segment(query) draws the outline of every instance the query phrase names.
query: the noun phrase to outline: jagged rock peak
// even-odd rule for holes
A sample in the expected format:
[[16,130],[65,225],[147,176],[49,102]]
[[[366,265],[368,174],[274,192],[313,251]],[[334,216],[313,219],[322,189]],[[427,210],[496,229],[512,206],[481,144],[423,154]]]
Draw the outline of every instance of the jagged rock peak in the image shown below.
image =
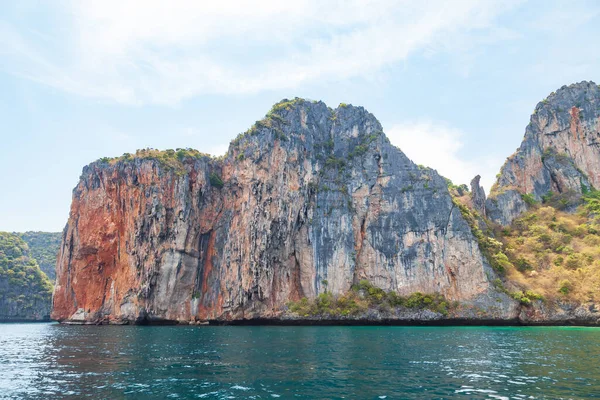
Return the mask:
[[[245,159],[256,160],[271,152],[275,147],[290,149],[301,146],[307,155],[316,152],[319,159],[330,155],[339,156],[354,148],[359,152],[367,150],[366,146],[374,142],[373,138],[377,137],[377,142],[389,143],[378,120],[363,107],[342,103],[335,109],[330,108],[322,101],[316,101],[298,98],[292,100],[284,99],[274,104],[264,117],[256,122],[247,130],[231,141],[227,152],[224,156],[216,157],[191,148],[160,150],[151,148],[141,149],[132,154],[127,153],[118,157],[104,157],[88,165],[83,168],[82,179],[93,184],[98,183],[97,170],[116,165],[122,171],[133,169],[139,173],[144,164],[152,164],[159,174],[169,171],[175,171],[180,174],[187,174],[199,165],[207,165],[210,173],[223,174],[222,168],[229,169]],[[339,140],[334,140],[333,136],[339,136]]]
[[470,183],[471,191],[471,198],[473,207],[482,217],[486,216],[485,204],[486,200],[486,196],[484,188],[480,184],[481,175],[477,175],[472,179]]
[[584,81],[579,83],[561,87],[537,105],[525,133],[523,141],[515,154],[509,157],[503,167],[487,201],[488,216],[494,221],[504,225],[508,224],[534,202],[539,202],[550,196],[559,196],[568,210],[576,205],[581,193],[592,188],[600,188],[600,87],[593,82]]
[[[291,141],[291,144],[297,144],[299,139],[304,143],[316,140],[325,140],[331,137],[333,127],[337,126],[336,132],[356,137],[360,135],[367,135],[377,132],[381,133],[383,129],[378,120],[370,113],[362,107],[342,103],[335,109],[328,107],[324,102],[303,99],[297,97],[292,100],[284,99],[274,105],[263,119],[259,120],[245,132],[240,134],[231,142],[228,154],[234,153],[239,144],[246,141],[252,137],[260,137],[269,141],[279,140],[280,142]],[[350,133],[346,128],[352,128]]]
[[323,103],[297,99],[277,103],[263,119],[233,141],[225,157],[214,159],[188,149],[154,153],[91,164],[77,185],[58,263],[53,315],[56,319],[83,322],[218,319],[242,319],[280,316],[289,300],[313,299],[326,291],[339,296],[364,279],[383,289],[407,295],[415,292],[443,294],[447,298],[480,308],[492,315],[509,315],[515,302],[493,288],[494,272],[482,253],[468,221],[450,197],[445,179],[429,168],[417,166],[387,140],[377,119],[363,108],[343,104],[332,110]]
[[582,107],[587,102],[593,102],[597,97],[600,90],[600,86],[592,81],[581,81],[581,82],[568,85],[564,85],[555,92],[550,93],[547,98],[538,103],[534,115],[543,108],[547,107],[555,109],[558,111],[567,109],[573,106]]

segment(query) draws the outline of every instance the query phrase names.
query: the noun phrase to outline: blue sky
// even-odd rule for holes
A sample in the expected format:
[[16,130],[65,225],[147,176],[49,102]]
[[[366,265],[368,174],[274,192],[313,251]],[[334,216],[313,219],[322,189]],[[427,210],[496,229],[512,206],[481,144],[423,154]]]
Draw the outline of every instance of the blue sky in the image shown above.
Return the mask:
[[83,166],[103,156],[117,156],[143,147],[164,148],[190,147],[214,154],[224,153],[230,140],[263,116],[276,101],[297,96],[322,100],[334,107],[341,102],[364,106],[379,119],[391,140],[416,162],[430,166],[459,183],[467,183],[474,174],[482,174],[484,186],[489,187],[505,158],[518,147],[535,104],[560,86],[588,79],[600,83],[600,1],[302,1],[183,1],[38,1],[0,2],[0,140],[0,230],[13,231],[35,230],[60,231],[66,223],[72,192]]

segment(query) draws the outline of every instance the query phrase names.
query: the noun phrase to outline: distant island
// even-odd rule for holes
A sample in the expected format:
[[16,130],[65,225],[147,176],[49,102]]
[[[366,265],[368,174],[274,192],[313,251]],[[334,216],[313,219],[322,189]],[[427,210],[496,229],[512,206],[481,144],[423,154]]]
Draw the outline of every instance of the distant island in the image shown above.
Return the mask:
[[61,237],[61,233],[34,232],[16,233],[0,232],[0,321],[49,321],[52,303],[53,281],[55,277],[55,264]]

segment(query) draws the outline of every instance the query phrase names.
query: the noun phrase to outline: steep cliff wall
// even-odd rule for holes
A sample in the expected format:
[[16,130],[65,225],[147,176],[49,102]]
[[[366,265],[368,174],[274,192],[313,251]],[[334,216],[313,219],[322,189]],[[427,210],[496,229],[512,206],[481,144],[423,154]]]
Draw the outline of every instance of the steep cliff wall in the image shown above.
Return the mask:
[[276,104],[266,117],[232,142],[224,159],[215,159],[190,151],[140,152],[135,156],[101,160],[85,167],[75,191],[58,261],[53,319],[86,322],[176,321],[267,318],[280,316],[288,301],[314,297],[323,292],[343,294],[363,278],[380,288],[406,295],[416,292],[440,293],[450,300],[473,305],[483,317],[512,318],[517,312],[515,302],[489,284],[496,276],[483,257],[469,225],[448,194],[446,182],[434,170],[418,167],[387,140],[378,121],[363,108],[343,105],[333,111],[323,103],[297,99]]
[[528,203],[539,202],[546,196],[553,194],[559,196],[558,200],[565,208],[575,208],[581,194],[593,188],[600,189],[600,87],[594,83],[585,81],[568,86],[564,86],[537,105],[526,130],[524,140],[515,154],[508,158],[499,175],[497,183],[490,194],[486,204],[486,211],[489,218],[503,225],[507,225],[528,208]]
[[598,279],[600,275],[600,190],[600,93],[600,87],[590,81],[563,87],[538,104],[527,127],[524,139],[516,153],[507,159],[487,200],[478,186],[477,178],[472,183],[472,204],[477,211],[502,227],[494,227],[495,237],[502,245],[491,259],[500,264],[505,275],[501,283],[507,287],[507,292],[524,304],[518,318],[524,323],[565,323],[600,324],[600,311],[597,304],[600,299]]

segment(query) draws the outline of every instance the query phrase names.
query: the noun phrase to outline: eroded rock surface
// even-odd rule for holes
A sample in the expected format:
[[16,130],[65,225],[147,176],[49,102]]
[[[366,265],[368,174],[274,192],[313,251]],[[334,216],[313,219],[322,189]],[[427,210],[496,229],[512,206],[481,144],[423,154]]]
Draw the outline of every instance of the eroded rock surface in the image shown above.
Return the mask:
[[135,157],[98,161],[84,168],[80,182],[74,190],[70,216],[64,235],[58,262],[53,319],[82,323],[168,321],[224,320],[278,317],[289,300],[313,298],[326,290],[338,295],[349,290],[352,284],[364,278],[383,289],[405,294],[416,292],[441,293],[450,300],[472,305],[480,317],[515,318],[519,311],[514,300],[494,290],[490,282],[496,276],[483,257],[468,224],[453,203],[444,179],[431,169],[418,167],[386,138],[378,121],[363,108],[343,105],[332,111],[324,103],[299,100],[277,104],[272,111],[246,134],[233,141],[224,159],[182,156],[175,167],[153,158]]
[[481,178],[479,174],[472,179],[470,183],[471,191],[471,199],[473,207],[479,214],[482,217],[486,218],[486,208],[485,210],[486,196],[485,191],[480,184],[480,180]]
[[494,221],[503,225],[508,225],[520,214],[527,209],[528,205],[522,195],[530,195],[529,201],[541,201],[543,197],[551,193],[561,195],[568,204],[576,205],[578,195],[592,188],[600,189],[600,87],[592,82],[585,81],[568,86],[564,86],[537,105],[526,130],[524,140],[515,154],[508,158],[500,173],[496,187],[492,191],[486,203],[487,214]]

